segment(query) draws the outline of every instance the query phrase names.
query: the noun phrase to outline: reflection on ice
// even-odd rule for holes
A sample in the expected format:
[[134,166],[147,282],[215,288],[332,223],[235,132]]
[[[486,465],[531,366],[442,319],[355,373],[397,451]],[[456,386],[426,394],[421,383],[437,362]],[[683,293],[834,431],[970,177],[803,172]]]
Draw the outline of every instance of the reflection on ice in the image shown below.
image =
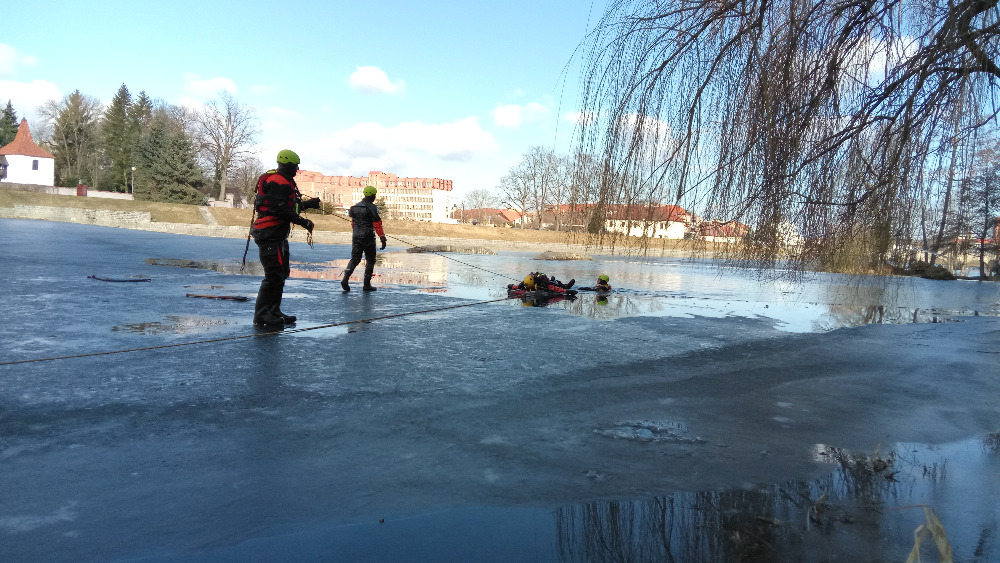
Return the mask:
[[[912,547],[913,531],[925,521],[921,506],[931,504],[944,526],[957,560],[986,561],[999,550],[994,488],[998,434],[937,447],[900,443],[886,453],[863,454],[825,445],[813,446],[812,457],[834,465],[836,470],[812,481],[765,485],[719,491],[681,492],[639,500],[598,501],[562,507],[555,512],[555,523],[561,561],[903,561]],[[959,486],[978,493],[957,500],[952,489]],[[857,534],[861,526],[881,531],[875,534]],[[929,540],[925,556],[937,551]],[[606,476],[588,473],[588,477],[598,479]]]
[[204,332],[214,327],[227,324],[226,319],[211,318],[192,316],[167,315],[166,322],[160,321],[151,321],[135,323],[125,323],[111,327],[112,331],[132,332],[150,334],[160,334],[164,333],[185,334]]
[[[576,279],[578,285],[590,284],[601,272],[610,275],[615,292],[605,297],[582,291],[575,299],[536,301],[509,300],[511,306],[545,307],[603,321],[636,316],[763,318],[773,320],[775,328],[789,332],[823,332],[851,326],[955,321],[966,315],[1000,315],[1000,289],[997,284],[962,284],[914,279],[811,274],[794,281],[762,278],[753,272],[732,268],[723,268],[709,261],[604,257],[591,261],[536,261],[530,253],[508,252],[497,255],[386,252],[378,254],[374,283],[385,288],[399,288],[471,300],[491,300],[501,298],[506,284],[522,280],[525,271],[546,271],[560,279]],[[338,282],[348,261],[347,257],[319,262],[292,261],[291,278]],[[149,264],[189,268],[211,269],[228,274],[241,274],[240,262],[230,261],[149,258]],[[248,263],[244,275],[261,275],[258,263]],[[351,280],[360,283],[359,268]]]
[[689,427],[682,423],[668,420],[666,421],[626,421],[610,427],[595,428],[595,433],[611,438],[633,440],[648,442],[702,443],[706,441],[694,435]]

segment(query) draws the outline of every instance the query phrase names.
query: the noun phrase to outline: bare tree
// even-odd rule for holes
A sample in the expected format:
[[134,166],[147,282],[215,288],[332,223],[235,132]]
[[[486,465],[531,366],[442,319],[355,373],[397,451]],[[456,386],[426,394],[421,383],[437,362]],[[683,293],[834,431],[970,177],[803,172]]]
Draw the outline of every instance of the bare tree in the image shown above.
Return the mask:
[[268,169],[265,165],[258,157],[250,155],[246,155],[237,162],[233,168],[233,173],[231,177],[232,183],[239,191],[240,196],[245,204],[252,204],[256,195],[257,179]]
[[202,152],[214,168],[219,185],[219,200],[225,200],[228,176],[233,166],[249,153],[255,142],[258,134],[257,119],[252,107],[242,105],[227,92],[220,92],[220,100],[208,102],[203,110],[198,116],[198,120]]
[[996,251],[1000,248],[1000,241],[996,240],[1000,223],[1000,142],[992,139],[983,143],[984,147],[976,153],[974,170],[973,174],[963,179],[959,189],[959,203],[955,230],[957,238],[974,247],[979,259],[980,278],[985,279],[991,275],[987,267],[987,252],[992,253],[995,258],[1000,258]]
[[[925,165],[942,148],[969,142],[974,131],[993,121],[1000,68],[994,63],[1000,53],[997,0],[903,0],[894,3],[865,0],[816,0],[721,2],[714,0],[614,0],[589,40],[589,69],[584,75],[581,150],[599,153],[604,164],[598,206],[633,195],[645,185],[669,190],[667,198],[690,209],[710,209],[753,226],[752,244],[742,247],[742,257],[764,267],[783,255],[783,227],[791,222],[808,241],[796,257],[800,266],[817,259],[827,263],[850,246],[855,260],[873,268],[885,264],[895,246],[908,243],[916,233],[914,218],[921,206]],[[956,133],[956,110],[960,105],[988,107],[980,119],[963,119]]]
[[523,160],[511,168],[506,175],[501,178],[498,188],[503,198],[502,204],[508,207],[515,208],[522,214],[520,227],[523,229],[525,225],[525,215],[529,198],[531,195],[531,172]]
[[52,152],[55,157],[55,172],[57,185],[71,185],[77,182],[94,182],[98,173],[97,169],[101,119],[103,108],[98,99],[82,94],[77,90],[65,96],[59,103],[52,99],[37,109],[46,126],[44,130],[49,133]]
[[[469,209],[476,211],[476,219],[477,223],[482,223],[482,209],[489,208],[496,204],[496,195],[488,189],[482,188],[480,189],[475,189],[469,192],[464,199],[463,205]],[[463,213],[463,221],[466,220]]]

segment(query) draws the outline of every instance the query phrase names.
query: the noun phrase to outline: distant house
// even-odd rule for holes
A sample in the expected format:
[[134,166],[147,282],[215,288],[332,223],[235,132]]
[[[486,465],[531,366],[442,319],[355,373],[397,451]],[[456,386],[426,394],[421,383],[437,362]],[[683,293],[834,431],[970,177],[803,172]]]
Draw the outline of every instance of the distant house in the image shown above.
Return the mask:
[[4,182],[48,186],[54,186],[54,157],[35,143],[32,139],[26,118],[20,122],[14,141],[0,148],[0,181]]
[[503,221],[509,224],[518,224],[522,218],[522,214],[513,209],[507,209],[501,210],[498,214]]
[[747,225],[734,221],[727,221],[711,220],[699,223],[695,230],[696,237],[709,242],[734,243],[738,242],[749,233],[750,229]]
[[691,221],[691,214],[682,207],[674,205],[637,206],[617,205],[608,205],[605,221],[605,228],[610,232],[619,232],[628,236],[673,239],[683,239],[688,226]]

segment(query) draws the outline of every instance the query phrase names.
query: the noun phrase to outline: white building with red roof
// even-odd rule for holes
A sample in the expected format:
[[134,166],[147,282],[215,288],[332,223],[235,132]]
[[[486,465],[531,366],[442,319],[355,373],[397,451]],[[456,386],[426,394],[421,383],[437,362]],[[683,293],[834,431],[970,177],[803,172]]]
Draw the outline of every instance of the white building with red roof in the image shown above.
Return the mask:
[[14,141],[0,148],[0,182],[54,186],[54,157],[35,143],[32,139],[26,118],[20,122]]

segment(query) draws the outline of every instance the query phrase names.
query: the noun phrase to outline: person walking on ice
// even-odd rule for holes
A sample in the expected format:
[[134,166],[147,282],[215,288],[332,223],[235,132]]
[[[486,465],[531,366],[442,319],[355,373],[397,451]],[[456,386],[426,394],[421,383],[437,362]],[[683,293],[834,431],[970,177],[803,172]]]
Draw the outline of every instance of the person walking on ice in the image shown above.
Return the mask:
[[344,274],[341,284],[345,293],[350,291],[349,279],[360,262],[363,254],[366,262],[362,290],[367,291],[377,291],[375,287],[371,285],[371,279],[374,271],[376,252],[375,236],[378,235],[381,245],[380,251],[386,248],[387,240],[377,206],[373,204],[378,190],[373,186],[366,186],[363,191],[363,199],[351,207],[348,214],[353,227],[351,257]]

